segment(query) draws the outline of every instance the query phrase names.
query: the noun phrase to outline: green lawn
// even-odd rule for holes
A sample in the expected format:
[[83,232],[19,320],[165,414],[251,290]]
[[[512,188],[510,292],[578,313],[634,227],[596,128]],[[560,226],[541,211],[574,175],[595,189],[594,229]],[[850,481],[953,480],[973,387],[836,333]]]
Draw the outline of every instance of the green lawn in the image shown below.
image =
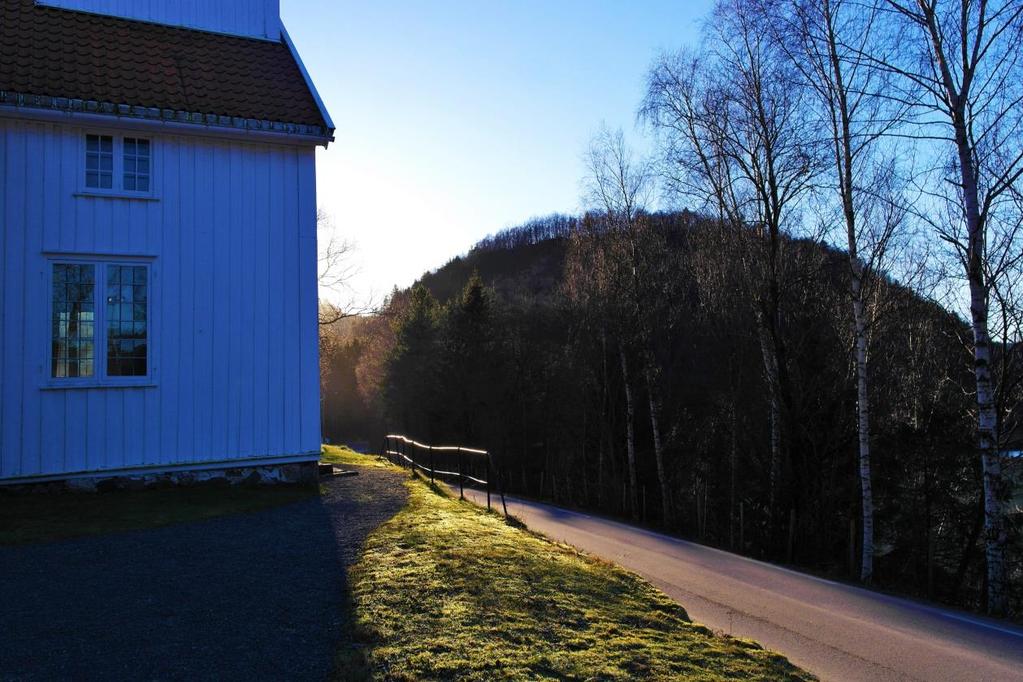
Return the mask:
[[34,494],[0,496],[0,544],[14,544],[49,541],[87,535],[142,529],[204,519],[223,515],[254,511],[305,499],[318,493],[315,485],[276,485],[256,487],[242,486],[223,487],[201,486],[127,492]]
[[[783,680],[813,679],[780,656],[745,641],[714,635],[708,629],[690,622],[684,609],[642,579],[618,567],[509,525],[503,518],[447,496],[417,478],[406,482],[410,497],[405,509],[370,535],[361,558],[351,572],[353,640],[341,645],[336,679],[437,680],[531,680],[738,679]],[[353,454],[337,454],[351,464],[377,460]]]
[[[197,486],[126,492],[37,494],[0,496],[0,545],[50,541],[80,536],[149,528],[231,514],[255,511],[304,499],[318,493],[314,485],[272,485],[268,486]],[[374,460],[342,447],[325,446],[323,460],[342,465],[356,463],[363,465],[372,464]]]
[[343,466],[348,465],[384,467],[392,467],[384,458],[371,455],[363,455],[352,450],[345,446],[323,445],[321,455],[321,461]]

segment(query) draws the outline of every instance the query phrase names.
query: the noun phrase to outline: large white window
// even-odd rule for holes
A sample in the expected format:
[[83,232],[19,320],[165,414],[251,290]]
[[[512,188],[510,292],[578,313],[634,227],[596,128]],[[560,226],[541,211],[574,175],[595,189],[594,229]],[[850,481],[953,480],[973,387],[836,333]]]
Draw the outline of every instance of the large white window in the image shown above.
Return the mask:
[[95,369],[95,275],[96,265],[90,264],[54,263],[52,281],[52,351],[51,356],[52,378],[93,377]]
[[137,383],[150,377],[149,309],[150,267],[148,263],[116,260],[64,260],[51,262],[52,280],[50,377],[54,383],[109,383],[115,385]]
[[85,137],[84,189],[88,192],[146,196],[152,193],[152,142],[149,138],[87,133]]

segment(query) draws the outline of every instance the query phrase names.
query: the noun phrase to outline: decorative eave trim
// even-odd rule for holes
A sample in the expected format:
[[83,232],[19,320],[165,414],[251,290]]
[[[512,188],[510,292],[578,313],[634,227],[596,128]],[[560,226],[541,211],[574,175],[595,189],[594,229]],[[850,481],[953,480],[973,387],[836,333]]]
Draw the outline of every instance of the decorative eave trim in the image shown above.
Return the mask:
[[51,96],[25,94],[0,89],[0,107],[7,107],[56,113],[64,116],[115,117],[120,120],[128,120],[177,126],[193,126],[239,134],[269,134],[273,136],[289,136],[293,138],[304,138],[303,142],[319,144],[325,147],[333,140],[333,130],[318,126],[184,111]]

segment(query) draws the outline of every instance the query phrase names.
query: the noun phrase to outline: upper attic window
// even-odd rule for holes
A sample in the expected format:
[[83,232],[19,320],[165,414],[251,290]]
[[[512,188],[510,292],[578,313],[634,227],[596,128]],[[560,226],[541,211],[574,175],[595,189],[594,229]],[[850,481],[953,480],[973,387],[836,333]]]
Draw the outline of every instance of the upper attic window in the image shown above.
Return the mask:
[[131,138],[125,137],[123,144],[123,175],[124,189],[130,191],[148,192],[150,188],[150,141],[142,138]]
[[91,192],[124,196],[143,196],[150,195],[153,189],[152,166],[153,142],[147,138],[89,133],[85,135],[85,160],[84,189]]
[[113,136],[95,135],[86,135],[86,177],[85,184],[87,188],[106,189],[112,189],[113,173]]

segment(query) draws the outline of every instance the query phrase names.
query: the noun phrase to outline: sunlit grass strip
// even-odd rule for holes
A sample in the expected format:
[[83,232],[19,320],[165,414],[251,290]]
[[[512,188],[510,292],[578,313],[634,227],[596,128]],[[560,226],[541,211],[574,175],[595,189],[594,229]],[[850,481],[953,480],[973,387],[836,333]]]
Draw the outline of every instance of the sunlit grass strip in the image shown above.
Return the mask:
[[511,526],[498,516],[435,492],[420,480],[409,480],[409,505],[369,537],[364,552],[351,574],[355,641],[346,643],[339,654],[336,679],[443,680],[548,679],[612,680],[659,679],[744,679],[777,680],[811,679],[782,657],[745,641],[718,636],[690,622],[684,609],[638,577],[619,568]]

